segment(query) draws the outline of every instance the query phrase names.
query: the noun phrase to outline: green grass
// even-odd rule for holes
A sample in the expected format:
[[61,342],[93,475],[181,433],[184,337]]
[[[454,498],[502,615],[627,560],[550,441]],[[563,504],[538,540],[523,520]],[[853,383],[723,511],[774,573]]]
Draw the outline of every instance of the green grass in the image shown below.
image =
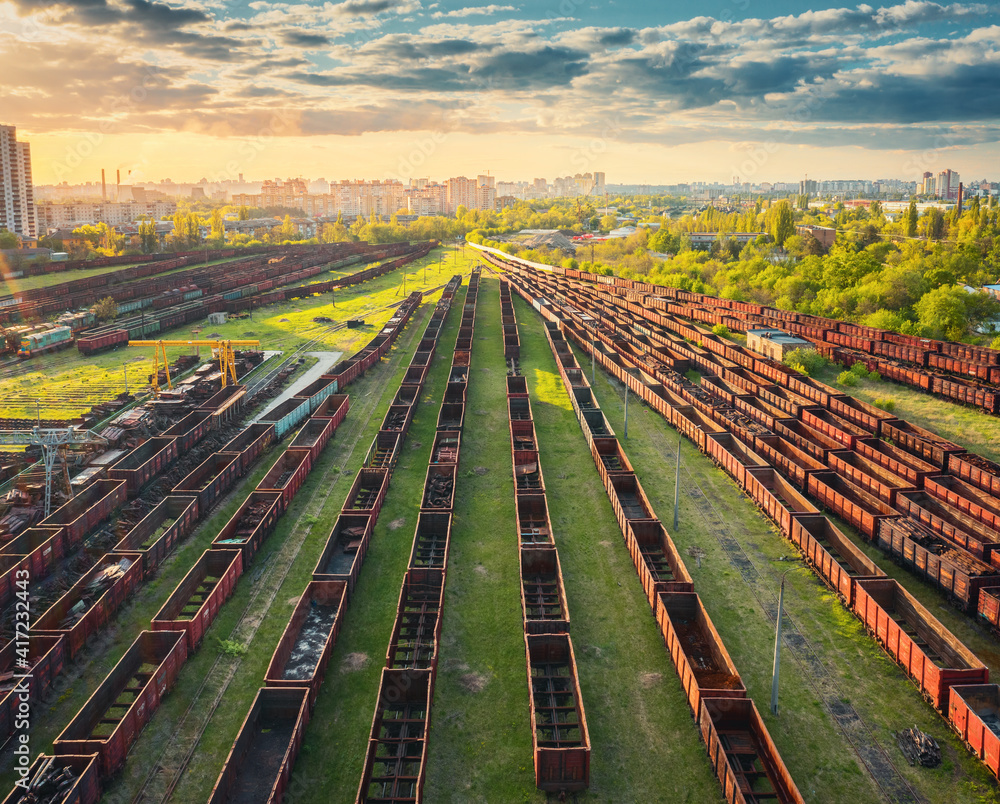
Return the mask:
[[[853,705],[907,782],[928,801],[985,802],[998,800],[992,776],[961,745],[945,721],[924,702],[913,685],[838,600],[802,563],[796,552],[733,483],[686,439],[682,447],[682,487],[679,529],[670,530],[695,581],[695,585],[805,800],[844,802],[879,800],[877,791],[821,701],[819,692],[831,689]],[[623,388],[599,372],[595,395],[622,443],[657,513],[668,522],[672,517],[676,432],[653,410],[635,404],[629,407],[629,440],[623,440]],[[735,539],[753,561],[764,581],[754,588],[769,608],[773,606],[781,574],[788,568],[803,568],[786,576],[785,610],[832,676],[834,687],[823,686],[807,664],[786,647],[782,658],[781,715],[772,716],[769,707],[774,624],[721,547],[719,537]],[[945,762],[937,769],[909,768],[895,743],[893,732],[915,725],[934,736],[941,745]],[[704,553],[700,569],[690,553],[695,547]]]

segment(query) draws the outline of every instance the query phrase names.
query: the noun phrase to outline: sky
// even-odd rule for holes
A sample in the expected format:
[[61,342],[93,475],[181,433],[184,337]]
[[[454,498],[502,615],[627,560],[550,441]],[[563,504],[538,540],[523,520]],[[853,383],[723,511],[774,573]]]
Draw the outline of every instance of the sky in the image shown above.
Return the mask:
[[31,142],[35,183],[99,181],[101,168],[122,171],[123,182],[283,178],[370,179],[494,175],[505,181],[603,171],[609,183],[666,184],[695,181],[784,181],[862,178],[919,179],[924,171],[957,170],[964,180],[999,177],[990,171],[1000,160],[1000,4],[906,2],[883,6],[791,3],[784,0],[703,0],[695,5],[642,0],[516,0],[471,6],[472,0],[354,0],[290,3],[253,0],[0,0],[0,124],[17,125],[19,138]]

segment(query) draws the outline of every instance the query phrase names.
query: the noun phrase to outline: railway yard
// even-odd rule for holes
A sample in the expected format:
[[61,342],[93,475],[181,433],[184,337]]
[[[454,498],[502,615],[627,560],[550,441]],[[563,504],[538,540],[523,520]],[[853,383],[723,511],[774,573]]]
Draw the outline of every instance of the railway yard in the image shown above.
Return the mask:
[[[75,266],[1,298],[0,319],[18,345],[0,366],[5,446],[0,541],[0,794],[6,802],[459,802],[572,801],[969,803],[1000,801],[1000,539],[1000,351],[904,336],[631,281],[527,263],[484,249],[353,243],[239,252],[208,262],[197,252],[131,265]],[[835,364],[863,363],[883,378],[846,390],[793,371],[711,331],[719,323],[735,334],[770,325],[808,339]],[[151,395],[151,350],[128,341],[196,338],[260,341],[229,365],[181,344],[166,346],[171,373]],[[73,425],[98,437],[64,449],[52,474],[52,511],[43,510],[38,429]],[[43,324],[109,295],[119,304],[116,320]],[[772,668],[781,605],[780,702],[772,712]],[[294,379],[319,354],[340,353],[317,379]],[[30,669],[28,718],[15,685]],[[17,602],[30,604],[29,629],[18,630]],[[888,392],[897,402],[891,413],[871,404]]]

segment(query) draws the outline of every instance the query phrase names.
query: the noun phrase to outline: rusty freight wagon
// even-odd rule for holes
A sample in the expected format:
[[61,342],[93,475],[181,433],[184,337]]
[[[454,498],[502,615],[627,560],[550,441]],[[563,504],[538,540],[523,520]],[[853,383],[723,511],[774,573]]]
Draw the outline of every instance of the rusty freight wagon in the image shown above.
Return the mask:
[[374,525],[374,519],[370,514],[342,513],[334,524],[330,535],[313,571],[312,581],[344,581],[347,585],[348,597],[352,594],[363,562],[366,555]]
[[441,405],[436,430],[455,431],[461,431],[464,425],[464,419],[466,406],[464,402],[446,402]]
[[789,534],[791,530],[791,518],[793,514],[802,513],[809,514],[818,513],[816,507],[797,491],[793,485],[779,475],[776,470],[770,467],[755,467],[746,469],[746,493],[756,502],[758,506],[778,527],[783,534]]
[[282,502],[281,508],[282,512],[286,511],[307,477],[312,465],[311,457],[308,450],[289,447],[278,459],[257,486],[258,491],[272,491],[280,493]]
[[905,517],[881,522],[878,537],[878,546],[898,563],[942,590],[964,610],[971,613],[976,612],[981,588],[1000,585],[1000,570],[976,558],[966,551],[955,546],[918,521]]
[[830,396],[827,408],[842,419],[850,422],[876,436],[881,435],[881,422],[897,420],[893,415],[853,397],[844,395]]
[[[15,571],[18,567],[30,571],[32,583],[46,578],[64,556],[66,547],[64,529],[60,527],[34,527],[27,529],[0,547],[0,562],[6,557],[12,559],[11,566]],[[0,588],[0,606],[4,606],[12,599],[13,587]],[[8,581],[17,580],[12,573]]]
[[846,446],[841,442],[821,431],[806,424],[802,420],[788,419],[775,422],[774,432],[825,465],[829,452],[844,450]]
[[93,634],[105,626],[127,597],[133,593],[142,579],[142,567],[141,556],[135,553],[118,553],[112,552],[107,554],[41,615],[31,626],[31,633],[65,638],[67,659],[75,657]]
[[702,698],[699,720],[702,738],[706,745],[710,761],[722,787],[723,797],[728,804],[752,804],[763,801],[773,801],[779,804],[805,804],[803,799],[769,734],[756,706],[750,699],[722,699]]
[[259,689],[226,760],[209,799],[209,804],[280,804],[291,780],[292,770],[303,740],[304,731],[309,719],[308,691],[305,687],[289,688],[265,688]]
[[108,469],[108,477],[113,480],[125,480],[129,498],[138,496],[145,485],[162,472],[178,457],[179,452],[177,439],[170,437],[150,438],[142,445],[132,450]]
[[557,550],[550,546],[521,546],[520,551],[520,577],[524,632],[532,634],[547,633],[569,633],[570,621],[560,563]]
[[801,419],[802,423],[821,433],[828,438],[842,445],[841,449],[853,450],[857,439],[871,437],[870,432],[844,419],[828,410],[817,408],[806,408],[801,413]]
[[420,512],[418,518],[408,564],[408,575],[416,581],[446,568],[449,554],[452,516],[450,512],[442,513]]
[[571,639],[568,634],[525,634],[534,762],[536,786],[543,791],[579,791],[589,787],[591,747]]
[[929,495],[947,503],[964,514],[994,530],[1000,531],[1000,500],[959,478],[948,475],[936,475],[925,478],[924,489]]
[[897,500],[897,508],[912,518],[925,524],[953,544],[969,552],[978,558],[995,566],[1000,566],[1000,532],[974,519],[946,502],[921,491],[899,493]]
[[626,533],[628,521],[643,520],[653,520],[657,519],[636,474],[609,477],[607,489],[615,514],[622,532]]
[[175,496],[192,497],[197,498],[199,514],[204,517],[221,497],[225,495],[238,478],[241,459],[239,453],[226,453],[218,452],[212,454],[177,484],[170,493]]
[[176,438],[178,454],[182,455],[186,454],[207,435],[214,425],[212,414],[207,411],[193,411],[161,434],[163,438]]
[[[825,516],[818,514],[794,514],[791,519],[791,530],[787,537],[804,553],[808,563],[812,565],[823,580],[840,595],[848,606],[853,606],[855,582],[860,579],[883,578],[886,574]],[[894,522],[898,520],[886,520],[883,522]]]
[[399,596],[396,616],[386,655],[386,668],[396,670],[427,670],[436,673],[445,591],[445,570],[423,570],[416,575],[405,573]]
[[461,431],[454,431],[441,430],[436,431],[429,460],[430,464],[458,464],[461,442]]
[[856,584],[854,611],[883,647],[912,677],[924,696],[938,709],[947,711],[949,687],[955,684],[986,684],[990,678],[988,668],[919,602],[893,579],[859,580]]
[[727,472],[737,483],[741,487],[745,487],[746,479],[746,469],[752,467],[765,467],[770,466],[765,459],[748,448],[730,433],[709,433],[706,439],[707,453],[714,463]]
[[383,420],[380,430],[395,432],[406,434],[411,423],[414,410],[412,405],[390,405]]
[[828,467],[807,452],[780,436],[772,434],[754,435],[754,447],[756,452],[769,463],[785,475],[802,490],[807,488],[809,475],[816,472],[827,471]]
[[693,592],[662,592],[658,595],[655,616],[669,653],[673,661],[696,722],[701,715],[701,698],[747,698],[747,693],[737,670],[716,629],[697,594]]
[[949,698],[948,719],[954,729],[976,757],[982,761],[996,777],[1000,774],[1000,687],[996,684],[984,684],[980,685],[956,685],[951,687]]
[[384,469],[373,469],[361,468],[347,495],[342,509],[343,513],[370,514],[373,522],[377,521],[390,481],[390,473]]
[[275,433],[273,423],[255,423],[246,427],[234,438],[221,448],[221,452],[240,453],[240,464],[239,473],[242,477],[263,453],[274,443]]
[[962,454],[951,454],[948,460],[947,469],[949,473],[957,477],[995,497],[1000,498],[1000,465],[974,453],[966,453]]
[[280,507],[281,499],[280,493],[253,491],[212,542],[212,547],[223,549],[241,549],[244,569],[250,564],[263,542],[273,531],[281,515]]
[[150,625],[154,631],[184,632],[189,653],[193,653],[201,643],[206,632],[225,603],[235,590],[236,584],[243,571],[242,554],[239,549],[207,549],[180,582],[152,620]]
[[904,479],[911,485],[917,488],[922,488],[924,478],[930,475],[940,473],[940,468],[907,451],[878,438],[858,439],[855,447],[856,451],[866,459],[881,466],[890,472]]
[[343,581],[311,581],[299,599],[273,655],[264,679],[266,687],[306,687],[309,691],[309,706],[312,711],[343,620],[347,597],[347,584]]
[[452,511],[454,501],[457,464],[449,464],[435,465],[428,465],[420,511]]
[[651,608],[655,615],[658,594],[665,591],[688,592],[693,591],[693,581],[673,541],[659,520],[631,520],[624,532],[625,540]]
[[367,748],[364,770],[357,798],[359,804],[390,802],[421,802],[426,770],[428,729],[434,682],[432,671],[394,670],[383,668],[377,703]]
[[304,450],[309,453],[309,464],[310,470],[317,461],[330,440],[336,428],[333,418],[310,417],[305,423],[289,444],[289,449]]
[[114,550],[118,552],[139,552],[142,556],[143,572],[145,577],[149,578],[173,550],[177,543],[184,539],[193,529],[198,520],[199,513],[198,500],[192,497],[170,495],[166,497],[159,503],[119,541]]
[[131,747],[165,696],[174,685],[180,669],[189,654],[183,633],[142,631],[129,649],[53,743],[56,755],[85,755],[95,753],[99,755],[100,776],[106,778],[112,776],[121,768]]
[[127,498],[127,490],[125,481],[100,480],[95,482],[39,523],[40,527],[64,527],[67,549],[77,545],[104,520],[109,518],[114,510],[125,503]]
[[335,431],[344,421],[349,410],[350,402],[348,394],[332,394],[320,402],[312,412],[311,417],[315,419],[321,418],[333,420],[333,430]]
[[840,474],[852,483],[890,506],[895,506],[897,496],[900,491],[914,491],[918,489],[906,479],[895,474],[879,464],[869,460],[856,451],[848,450],[829,454],[828,459],[830,468]]
[[24,703],[34,704],[50,687],[53,681],[62,671],[65,659],[64,640],[59,636],[28,635],[26,655],[19,655],[17,641],[11,640],[0,651],[0,677],[12,673],[22,676],[21,681],[15,677],[8,681],[14,685],[0,692],[0,741],[4,741],[15,732],[19,713]]
[[2,804],[38,804],[37,794],[50,795],[56,792],[58,804],[97,804],[101,794],[99,770],[99,756],[95,754],[83,756],[49,756],[40,754],[28,769],[27,779],[38,783],[38,793],[30,793],[16,783],[13,790],[4,800]]
[[591,453],[606,488],[608,487],[610,477],[634,474],[632,467],[617,438],[594,438],[591,443]]
[[391,472],[395,467],[399,457],[403,437],[399,432],[379,431],[374,439],[364,462],[364,467],[384,469]]
[[887,518],[896,517],[900,515],[883,502],[839,475],[832,471],[811,474],[808,480],[807,492],[816,499],[827,509],[857,529],[870,541],[877,535],[880,520]]
[[967,452],[964,448],[952,442],[946,440],[929,431],[903,420],[891,420],[882,422],[881,433],[882,439],[915,455],[939,467],[943,470],[947,468],[951,456]]

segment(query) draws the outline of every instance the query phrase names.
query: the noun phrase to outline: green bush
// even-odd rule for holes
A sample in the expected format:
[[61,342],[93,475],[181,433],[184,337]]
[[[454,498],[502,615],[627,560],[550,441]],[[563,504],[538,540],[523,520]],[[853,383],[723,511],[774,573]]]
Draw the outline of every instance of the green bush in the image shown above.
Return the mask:
[[848,387],[857,385],[858,379],[858,375],[851,371],[842,371],[837,378],[837,384],[843,386]]
[[248,651],[248,647],[239,643],[234,640],[229,640],[217,639],[219,647],[221,653],[232,658],[240,658],[246,655]]
[[818,370],[827,365],[829,361],[813,349],[796,349],[786,354],[783,360],[784,364],[797,371],[808,376],[812,375]]
[[725,325],[720,323],[713,326],[712,333],[720,337],[727,337],[731,334],[729,328]]
[[854,363],[851,368],[850,371],[854,374],[860,378],[865,378],[868,374],[868,370],[865,364],[859,361]]
[[872,370],[867,376],[870,380],[874,382],[879,382],[882,378],[881,374],[877,371]]
[[888,412],[894,411],[897,402],[891,397],[879,397],[874,399],[873,404],[874,406],[879,408]]

